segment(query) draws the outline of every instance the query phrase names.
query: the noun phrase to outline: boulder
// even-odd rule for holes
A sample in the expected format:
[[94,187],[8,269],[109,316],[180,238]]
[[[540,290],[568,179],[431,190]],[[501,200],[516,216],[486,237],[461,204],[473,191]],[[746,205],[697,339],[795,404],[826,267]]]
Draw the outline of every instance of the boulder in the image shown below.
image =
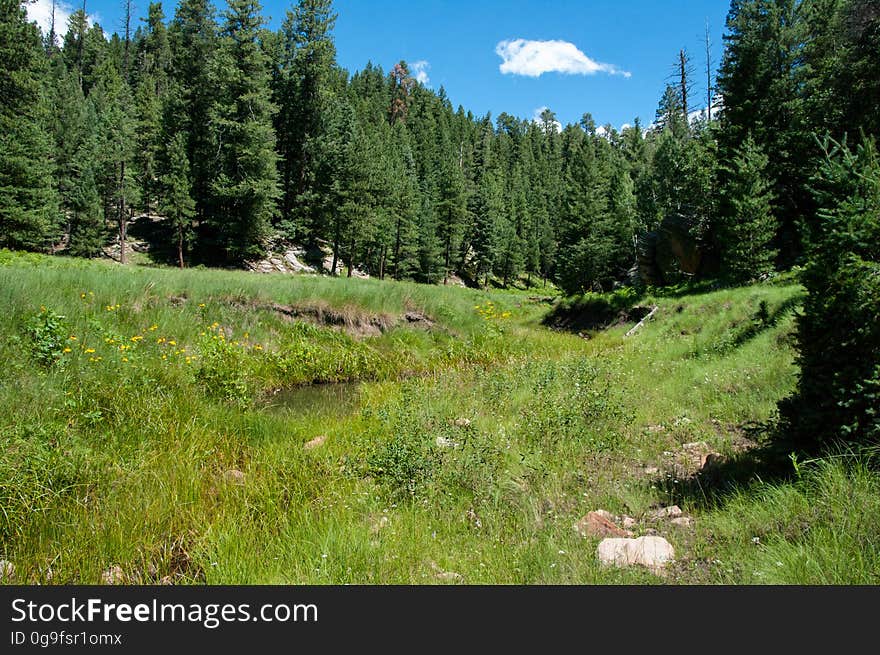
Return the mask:
[[638,565],[646,567],[654,573],[661,573],[667,563],[674,560],[674,547],[665,539],[658,536],[644,536],[635,539],[627,538],[607,538],[602,540],[597,548],[597,557],[602,564],[622,568]]

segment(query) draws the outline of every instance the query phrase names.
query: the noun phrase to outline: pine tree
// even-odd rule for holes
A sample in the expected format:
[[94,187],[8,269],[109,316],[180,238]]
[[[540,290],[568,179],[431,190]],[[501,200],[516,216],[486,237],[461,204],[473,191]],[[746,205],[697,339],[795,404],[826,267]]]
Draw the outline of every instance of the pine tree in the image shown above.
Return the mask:
[[326,128],[326,117],[336,95],[333,87],[336,51],[332,33],[336,18],[330,0],[299,0],[294,9],[288,12],[283,27],[281,70],[277,78],[274,97],[279,109],[276,120],[276,130],[279,136],[281,202],[279,219],[282,230],[290,236],[313,244],[326,236],[323,213],[320,208],[326,204],[327,194],[332,193],[318,173]]
[[105,218],[116,223],[121,263],[126,263],[125,241],[127,234],[127,227],[133,208],[138,202],[136,171],[127,164],[134,159],[135,135],[135,123],[131,92],[123,76],[111,59],[107,57],[93,75],[93,85],[89,100],[95,108],[97,122],[94,133],[98,141],[95,166],[96,183],[103,199]]
[[488,286],[488,278],[493,269],[499,245],[499,232],[505,211],[503,189],[497,175],[494,171],[489,171],[483,174],[476,197],[472,245],[474,252],[475,268],[475,276],[478,281],[482,277],[484,286]]
[[393,184],[392,214],[394,223],[394,241],[392,258],[393,276],[397,279],[414,279],[417,275],[419,266],[418,251],[418,215],[421,202],[415,162],[410,145],[408,133],[405,127],[396,125],[393,132],[396,151],[393,161],[397,163],[391,177]]
[[423,205],[420,212],[418,224],[418,244],[419,270],[418,281],[428,283],[435,283],[444,279],[446,269],[444,265],[444,245],[440,237],[436,211],[432,203],[433,192],[428,191],[422,193]]
[[104,214],[104,208],[97,181],[96,164],[99,160],[101,144],[98,135],[98,118],[93,102],[89,99],[85,104],[82,119],[82,128],[81,137],[71,161],[70,186],[65,199],[69,206],[70,220],[68,247],[69,254],[81,257],[94,257],[100,254],[105,243],[107,235]]
[[141,34],[137,44],[137,55],[135,99],[135,115],[137,123],[135,159],[143,209],[149,213],[158,190],[159,161],[162,144],[162,118],[163,106],[169,86],[168,77],[171,61],[171,52],[161,2],[150,2],[145,31]]
[[627,261],[634,262],[636,254],[635,250],[637,237],[640,232],[638,221],[637,202],[635,194],[635,186],[629,173],[621,161],[615,167],[609,184],[608,199],[608,211],[611,223],[615,228],[618,243],[616,244],[619,249],[617,265]]
[[772,270],[775,254],[771,245],[778,223],[773,215],[772,188],[767,176],[768,157],[761,151],[752,138],[748,137],[741,148],[737,150],[733,159],[723,167],[724,179],[722,191],[722,213],[720,242],[724,272],[732,279],[742,281],[753,279]]
[[[208,115],[214,100],[215,89],[209,75],[209,66],[217,46],[217,27],[214,16],[216,12],[209,0],[182,0],[178,5],[174,18],[169,28],[169,38],[171,53],[171,71],[170,76],[177,88],[174,94],[174,102],[166,103],[163,109],[163,124],[172,126],[172,132],[182,130],[188,137],[187,158],[190,163],[192,178],[192,195],[196,205],[196,221],[200,223],[206,219],[213,178],[216,152],[212,147]],[[161,158],[169,160],[167,153],[159,153]]]
[[51,142],[46,130],[46,101],[42,82],[48,72],[39,32],[35,25],[27,22],[25,12],[17,0],[0,0],[0,79],[0,246],[46,251],[57,237],[58,217],[58,199],[52,184],[54,168],[51,158]]
[[667,85],[656,113],[654,126],[659,133],[669,131],[677,139],[681,139],[686,135],[688,127],[687,118],[681,92],[676,86]]
[[608,281],[604,274],[603,264],[605,243],[596,239],[598,224],[607,211],[608,198],[607,193],[610,172],[606,155],[607,142],[591,133],[590,125],[591,120],[581,121],[586,130],[569,126],[564,133],[567,166],[565,181],[566,198],[560,225],[558,263],[555,280],[567,293],[572,294],[604,288]]
[[726,47],[718,79],[718,86],[724,101],[719,139],[722,160],[730,160],[749,134],[764,152],[773,156],[768,160],[767,174],[773,189],[775,212],[778,218],[778,232],[774,241],[782,263],[792,263],[802,250],[798,225],[802,217],[814,214],[808,185],[820,153],[807,123],[799,69],[807,36],[804,15],[797,0],[734,0],[727,21]]
[[186,155],[187,142],[185,133],[179,132],[171,137],[167,150],[168,159],[165,172],[160,179],[160,183],[162,203],[159,208],[167,218],[171,233],[171,238],[176,246],[178,266],[182,269],[185,265],[187,250],[192,237],[192,220],[195,214],[195,203],[191,196],[191,185],[190,166]]
[[440,179],[439,196],[435,210],[437,215],[438,227],[438,233],[443,249],[443,278],[445,285],[449,277],[454,271],[454,257],[460,246],[465,228],[465,219],[467,215],[467,199],[463,172],[457,161],[447,161],[441,170]]
[[206,203],[206,217],[201,236],[208,259],[224,264],[239,264],[262,253],[278,198],[275,138],[272,121],[276,109],[270,100],[268,58],[261,48],[259,39],[262,22],[259,3],[255,0],[232,0],[225,15],[226,22],[216,51],[210,65],[210,80],[216,96],[207,114],[210,127],[209,143],[215,155],[212,160],[212,178]]
[[390,74],[392,91],[392,97],[389,112],[389,121],[392,125],[398,122],[406,122],[413,89],[416,84],[415,79],[410,75],[408,67],[405,61],[401,61],[395,65]]
[[877,320],[877,308],[880,304],[880,159],[873,138],[868,138],[855,149],[827,140],[824,145],[826,156],[816,180],[817,203],[820,208],[816,223],[818,227],[808,247],[808,261],[801,278],[807,293],[802,313],[797,320],[798,361],[800,373],[796,395],[779,404],[784,424],[800,446],[810,449],[830,445],[839,440],[876,445],[880,432],[880,324]]

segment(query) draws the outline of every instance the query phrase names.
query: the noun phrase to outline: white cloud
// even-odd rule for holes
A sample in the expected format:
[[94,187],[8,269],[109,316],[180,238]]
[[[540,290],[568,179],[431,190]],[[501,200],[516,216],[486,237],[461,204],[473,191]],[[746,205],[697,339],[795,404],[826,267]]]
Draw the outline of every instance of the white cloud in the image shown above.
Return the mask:
[[[52,0],[37,0],[25,4],[28,20],[37,23],[44,35],[48,35],[52,20]],[[68,30],[68,21],[75,8],[70,4],[61,0],[56,0],[54,9],[55,19],[55,31],[59,44]],[[94,24],[98,19],[98,14],[88,14],[88,24]]]
[[[533,114],[532,122],[539,125],[543,124],[543,121],[541,115],[548,109],[547,105],[536,108]],[[561,132],[563,128],[562,124],[558,120],[553,122],[554,127],[557,132]]]
[[417,82],[423,85],[428,85],[430,81],[427,71],[430,69],[430,63],[424,60],[418,60],[420,61],[413,62],[409,64],[410,71],[413,75]]
[[572,43],[560,40],[540,41],[521,39],[499,41],[496,47],[496,52],[503,60],[500,66],[501,73],[537,77],[548,72],[556,72],[568,74],[592,75],[598,73],[605,73],[613,75],[621,75],[628,78],[631,74],[620,69],[615,65],[597,62],[586,55]]

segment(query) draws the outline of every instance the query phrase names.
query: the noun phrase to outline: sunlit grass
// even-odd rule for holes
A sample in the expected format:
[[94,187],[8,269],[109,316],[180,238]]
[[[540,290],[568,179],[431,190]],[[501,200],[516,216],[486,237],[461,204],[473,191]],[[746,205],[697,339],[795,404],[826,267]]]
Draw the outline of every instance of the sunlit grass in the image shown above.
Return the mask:
[[[875,513],[876,479],[869,470],[813,467],[799,481],[752,487],[682,508],[696,517],[696,532],[662,528],[678,550],[684,572],[662,579],[642,570],[601,569],[594,556],[597,541],[578,537],[571,524],[599,507],[638,518],[653,505],[677,499],[676,480],[660,485],[641,472],[688,442],[703,441],[728,454],[746,424],[772,419],[777,401],[792,390],[796,374],[790,336],[800,287],[774,284],[640,299],[661,309],[634,337],[625,338],[626,325],[584,338],[539,326],[548,305],[521,292],[481,291],[376,281],[140,268],[0,253],[0,352],[6,365],[0,387],[0,558],[14,563],[17,582],[100,582],[104,571],[119,565],[129,583],[591,583],[871,581],[877,552],[863,546],[876,536],[876,524],[856,521],[850,506]],[[422,313],[434,323],[430,328],[401,325],[370,337],[288,319],[270,306],[318,303],[354,315]],[[304,383],[349,381],[352,398],[340,403],[339,390],[311,388],[303,401],[287,400],[275,390]],[[791,529],[807,520],[810,531]],[[303,448],[319,436],[322,446]]]

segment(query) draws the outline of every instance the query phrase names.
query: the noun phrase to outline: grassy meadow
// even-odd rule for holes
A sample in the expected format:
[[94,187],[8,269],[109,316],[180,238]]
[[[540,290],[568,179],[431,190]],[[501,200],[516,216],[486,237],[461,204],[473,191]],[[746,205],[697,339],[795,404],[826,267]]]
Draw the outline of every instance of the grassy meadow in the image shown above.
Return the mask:
[[[766,471],[759,458],[779,400],[792,391],[796,377],[792,331],[802,289],[789,277],[734,289],[680,289],[627,301],[659,310],[635,335],[624,337],[634,322],[582,333],[550,329],[542,323],[551,307],[548,291],[486,291],[370,280],[139,267],[0,252],[0,507],[0,557],[15,566],[5,581],[24,583],[324,584],[880,583],[880,479],[860,457],[841,456]],[[595,558],[597,539],[581,537],[572,526],[589,511],[601,509],[635,518],[634,533],[664,535],[676,548],[676,563],[662,578],[642,569],[603,569]],[[694,521],[688,527],[649,520],[651,510],[675,503]],[[698,474],[685,455],[694,446],[722,454],[721,465]]]

